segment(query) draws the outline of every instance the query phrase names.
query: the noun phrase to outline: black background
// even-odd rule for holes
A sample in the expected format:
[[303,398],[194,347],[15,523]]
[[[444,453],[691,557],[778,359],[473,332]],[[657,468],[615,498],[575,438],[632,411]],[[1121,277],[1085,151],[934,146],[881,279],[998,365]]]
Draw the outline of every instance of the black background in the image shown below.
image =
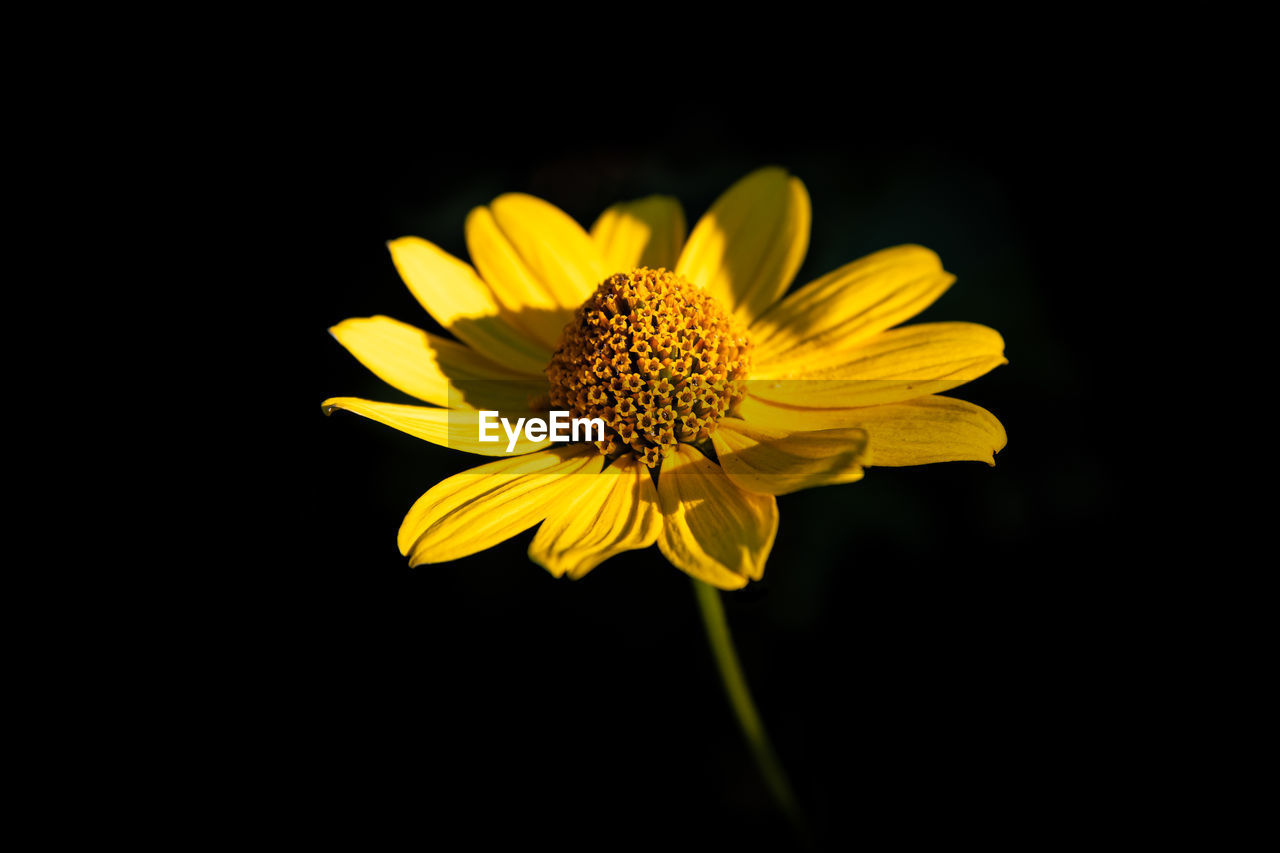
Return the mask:
[[1010,438],[994,469],[978,463],[871,469],[863,482],[779,497],[780,530],[762,582],[724,597],[731,626],[757,703],[821,847],[860,837],[872,826],[905,840],[937,832],[1015,838],[1026,820],[1053,826],[1097,806],[1086,784],[1113,682],[1124,677],[1107,661],[1115,583],[1098,551],[1111,548],[1133,498],[1112,422],[1122,390],[1107,378],[1123,337],[1107,225],[1127,209],[1126,188],[1102,178],[1105,118],[962,103],[937,98],[908,120],[833,108],[764,117],[725,105],[653,115],[643,106],[603,117],[550,107],[452,113],[453,104],[422,103],[420,115],[340,110],[309,125],[303,173],[281,198],[279,216],[302,226],[288,288],[296,298],[294,359],[306,380],[287,384],[299,418],[288,447],[302,450],[304,472],[287,500],[292,554],[272,571],[286,594],[272,678],[290,711],[279,725],[289,788],[344,833],[400,818],[430,837],[589,839],[602,844],[644,838],[790,847],[790,829],[776,817],[722,693],[687,579],[653,548],[612,558],[580,582],[556,581],[524,555],[532,532],[458,562],[410,570],[396,550],[395,531],[412,501],[441,478],[484,461],[428,444],[347,413],[324,418],[319,402],[338,394],[409,403],[366,371],[325,332],[344,318],[382,313],[439,332],[397,278],[384,242],[413,233],[466,258],[462,223],[468,210],[506,191],[525,191],[556,203],[586,227],[611,202],[660,192],[681,198],[690,227],[721,191],[758,165],[781,164],[806,182],[814,206],[810,250],[794,286],[877,249],[910,241],[935,249],[958,282],[918,319],[983,322],[1003,333],[1010,364],[950,394],[985,406],[1003,421]]

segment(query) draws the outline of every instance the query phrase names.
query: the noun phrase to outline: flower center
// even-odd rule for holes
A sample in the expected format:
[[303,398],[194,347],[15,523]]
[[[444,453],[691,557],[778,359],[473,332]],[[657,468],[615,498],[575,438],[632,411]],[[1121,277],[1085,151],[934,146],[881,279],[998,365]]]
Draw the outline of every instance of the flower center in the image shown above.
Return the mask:
[[605,441],[596,443],[605,456],[634,451],[650,467],[657,467],[679,442],[697,443],[707,439],[719,421],[743,396],[751,348],[743,328],[711,297],[671,271],[641,268],[607,277],[576,312],[546,370],[552,409],[566,409],[575,417],[601,418],[607,426]]

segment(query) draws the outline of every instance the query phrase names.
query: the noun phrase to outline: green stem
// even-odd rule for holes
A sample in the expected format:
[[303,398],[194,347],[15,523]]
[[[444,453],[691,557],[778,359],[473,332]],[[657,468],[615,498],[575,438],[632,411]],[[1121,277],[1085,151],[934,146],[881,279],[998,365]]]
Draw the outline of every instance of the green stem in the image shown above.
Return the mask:
[[798,826],[799,816],[795,799],[786,776],[773,750],[762,722],[753,702],[735,650],[725,615],[719,590],[694,578],[693,583],[710,644],[731,705],[765,782],[781,810]]

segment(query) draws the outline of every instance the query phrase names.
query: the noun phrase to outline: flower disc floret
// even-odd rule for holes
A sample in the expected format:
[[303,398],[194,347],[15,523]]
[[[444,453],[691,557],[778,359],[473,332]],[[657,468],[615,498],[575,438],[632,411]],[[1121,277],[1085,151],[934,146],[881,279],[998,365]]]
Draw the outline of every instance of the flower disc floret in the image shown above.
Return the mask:
[[596,443],[603,455],[634,453],[650,467],[657,467],[678,443],[698,444],[709,437],[719,422],[743,398],[751,348],[742,326],[711,297],[671,271],[642,267],[606,278],[575,314],[547,368],[552,408],[568,410],[573,417],[601,418],[607,426],[605,441]]

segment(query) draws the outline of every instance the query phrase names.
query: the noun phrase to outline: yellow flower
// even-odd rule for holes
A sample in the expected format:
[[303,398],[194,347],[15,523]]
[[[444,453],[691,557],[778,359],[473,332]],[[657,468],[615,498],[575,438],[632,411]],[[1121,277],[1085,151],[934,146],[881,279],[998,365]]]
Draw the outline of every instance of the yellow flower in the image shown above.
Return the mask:
[[[999,421],[984,408],[940,394],[1006,363],[1001,335],[984,326],[959,322],[900,325],[933,303],[954,281],[931,250],[912,245],[889,248],[837,269],[784,297],[807,251],[811,208],[803,182],[776,167],[748,174],[721,196],[688,235],[679,202],[660,195],[612,206],[586,231],[556,206],[524,194],[508,194],[470,212],[464,232],[474,267],[415,236],[389,243],[394,264],[416,298],[457,340],[448,340],[384,316],[349,319],[330,329],[335,338],[383,381],[432,406],[397,405],[347,397],[325,400],[325,411],[348,410],[437,444],[502,458],[441,481],[415,502],[401,525],[398,544],[413,566],[453,560],[481,551],[540,523],[528,555],[555,575],[579,578],[613,554],[654,545],[680,570],[724,590],[761,578],[779,524],[775,496],[806,488],[860,480],[866,465],[901,466],[960,460],[993,461],[1007,439]],[[481,410],[545,415],[550,408],[605,421],[605,440],[553,445],[548,437],[520,433],[508,455],[508,441],[480,441]]]

